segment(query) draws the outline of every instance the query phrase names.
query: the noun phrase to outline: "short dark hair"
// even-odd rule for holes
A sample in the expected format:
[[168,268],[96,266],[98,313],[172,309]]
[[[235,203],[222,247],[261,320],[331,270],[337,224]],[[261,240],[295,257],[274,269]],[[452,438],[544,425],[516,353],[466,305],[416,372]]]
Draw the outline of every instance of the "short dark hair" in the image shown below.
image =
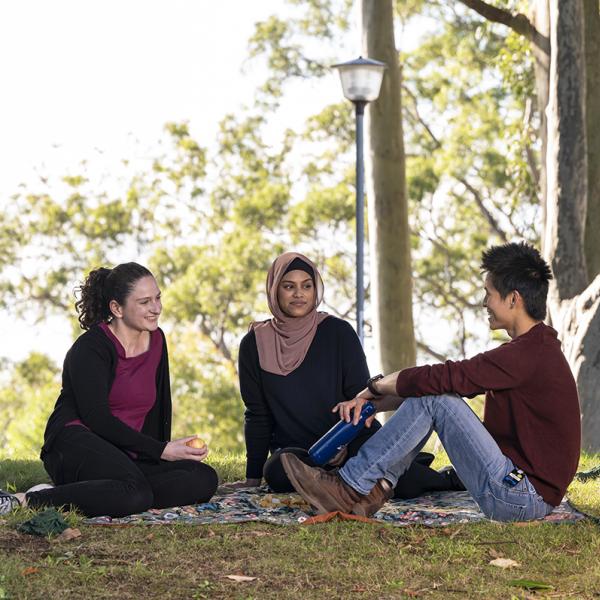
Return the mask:
[[525,242],[509,243],[489,248],[482,253],[481,270],[489,274],[493,284],[503,298],[513,291],[518,291],[524,301],[526,311],[534,320],[543,320],[546,316],[546,304],[549,282],[553,277],[549,266],[541,256],[538,250]]
[[117,265],[111,269],[101,267],[90,272],[83,283],[77,290],[80,295],[79,299],[75,304],[81,328],[87,330],[101,322],[109,322],[112,318],[112,313],[109,305],[112,300],[116,300],[120,305],[124,305],[127,298],[139,279],[153,275],[147,268],[134,262],[130,262]]

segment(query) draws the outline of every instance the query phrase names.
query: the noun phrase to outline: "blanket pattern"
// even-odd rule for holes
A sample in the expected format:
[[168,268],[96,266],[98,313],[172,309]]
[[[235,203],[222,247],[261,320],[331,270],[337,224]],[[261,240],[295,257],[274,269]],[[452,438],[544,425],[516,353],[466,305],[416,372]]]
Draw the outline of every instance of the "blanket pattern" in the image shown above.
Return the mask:
[[[154,509],[122,518],[100,517],[86,519],[86,525],[123,525],[144,524],[153,525],[169,523],[204,524],[217,524],[251,522],[262,522],[280,525],[296,525],[311,521],[316,512],[296,494],[271,494],[266,486],[232,491],[221,488],[209,503],[158,510]],[[419,525],[433,527],[482,521],[486,519],[468,492],[437,492],[409,500],[390,500],[373,516],[372,521],[399,526]],[[574,522],[586,518],[583,514],[574,509],[567,501],[563,501],[543,522]]]

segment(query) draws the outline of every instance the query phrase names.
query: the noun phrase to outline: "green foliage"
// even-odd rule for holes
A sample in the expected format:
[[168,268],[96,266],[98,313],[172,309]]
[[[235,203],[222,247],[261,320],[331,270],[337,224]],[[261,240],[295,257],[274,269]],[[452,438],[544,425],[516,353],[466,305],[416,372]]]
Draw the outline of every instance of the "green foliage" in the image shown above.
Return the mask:
[[[531,100],[533,93],[532,58],[528,41],[500,25],[492,24],[459,3],[422,0],[396,2],[397,13],[405,28],[428,26],[416,49],[403,54],[403,109],[415,280],[415,301],[421,309],[436,308],[436,316],[453,325],[452,345],[439,349],[443,354],[465,355],[470,337],[468,324],[479,312],[481,277],[477,268],[481,250],[490,244],[516,238],[538,241],[537,217],[538,213],[536,112]],[[294,239],[311,235],[321,237],[320,229],[352,219],[353,142],[355,126],[347,103],[330,106],[308,121],[303,140],[311,145],[303,170],[308,180],[304,200],[290,210],[290,232]],[[253,56],[285,57],[289,40],[295,40],[298,56],[319,38],[324,58],[335,35],[331,28],[318,28],[314,32],[302,26],[302,18],[279,22],[278,34],[269,36],[259,24],[256,35],[264,43],[253,47]],[[285,80],[302,75],[297,62],[281,60],[270,67],[281,91]],[[524,9],[522,1],[497,4],[514,11]],[[336,281],[336,289],[343,289],[344,282]]]
[[[339,39],[350,27],[351,0],[288,0],[288,4],[298,8],[295,12],[284,20],[276,15],[256,24],[254,33],[249,42],[249,54],[251,58],[265,58],[269,74],[261,89],[260,102],[276,107],[283,95],[285,82],[291,78],[312,77],[321,76],[329,72],[330,65],[338,62],[336,53],[339,48]],[[329,46],[324,57],[323,52],[324,44]]]
[[527,41],[498,25],[490,24],[467,9],[430,2],[426,11],[437,23],[416,49],[404,56],[404,106],[408,188],[411,205],[410,217],[413,234],[413,270],[415,274],[415,298],[423,309],[434,308],[436,317],[454,324],[453,345],[441,352],[465,356],[470,338],[468,321],[476,317],[480,307],[481,278],[478,267],[481,250],[491,244],[517,238],[537,241],[536,216],[539,212],[536,177],[537,143],[534,133],[535,111],[532,106],[533,81],[532,60]]
[[[150,264],[164,292],[163,323],[169,338],[174,396],[174,435],[197,431],[223,449],[240,449],[242,412],[236,377],[237,346],[251,321],[267,316],[263,279],[274,256],[287,249],[302,250],[321,265],[325,283],[325,309],[352,320],[354,314],[354,119],[351,105],[344,101],[326,107],[308,119],[302,132],[286,130],[276,137],[270,129],[271,114],[288,99],[284,93],[288,79],[327,74],[350,26],[350,0],[291,0],[292,14],[284,20],[276,15],[257,25],[248,47],[254,61],[266,60],[269,75],[254,105],[222,118],[216,149],[206,149],[192,136],[188,123],[167,123],[163,149],[144,170],[125,159],[122,176],[103,179],[92,178],[83,162],[77,172],[20,188],[0,216],[0,307],[17,314],[68,315],[74,331],[73,290],[90,268],[134,259]],[[416,47],[403,55],[403,111],[412,238],[416,314],[433,314],[450,325],[450,344],[433,349],[444,355],[461,356],[467,353],[473,324],[479,311],[481,278],[477,267],[481,250],[491,243],[518,237],[536,241],[539,235],[536,172],[539,145],[535,133],[538,116],[533,105],[532,59],[527,41],[496,24],[490,24],[458,3],[427,0],[404,0],[395,4],[404,28],[428,26]],[[44,369],[30,362],[7,371],[11,426],[4,429],[18,447],[29,453],[39,432],[38,411],[48,413],[59,389]],[[29,426],[17,426],[16,409],[23,423],[35,420],[33,437],[28,437]],[[515,1],[510,9],[524,9]]]
[[47,419],[57,398],[59,389],[59,377],[57,367],[44,355],[33,352],[23,361],[15,365],[7,381],[0,385],[0,395],[3,407],[0,425],[0,447],[6,457],[32,458],[38,456],[43,442],[43,435]]
[[232,363],[227,363],[200,338],[192,333],[177,335],[177,343],[171,345],[171,374],[172,390],[175,400],[173,412],[173,438],[197,434],[208,443],[211,451],[220,450],[241,452],[243,445],[243,418],[242,403],[238,390],[236,369]]

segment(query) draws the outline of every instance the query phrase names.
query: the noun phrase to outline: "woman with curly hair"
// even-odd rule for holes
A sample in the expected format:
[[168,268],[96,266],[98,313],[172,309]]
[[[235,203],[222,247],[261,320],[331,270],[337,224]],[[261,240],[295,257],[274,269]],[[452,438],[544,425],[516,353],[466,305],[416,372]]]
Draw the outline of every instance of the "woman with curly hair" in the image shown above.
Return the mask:
[[104,515],[119,517],[153,508],[163,508],[208,501],[217,489],[217,473],[203,462],[208,453],[207,447],[196,448],[188,445],[195,436],[171,440],[171,397],[166,339],[158,324],[162,308],[160,290],[154,277],[148,269],[136,263],[123,263],[111,269],[101,268],[91,271],[80,289],[81,295],[76,304],[80,325],[85,331],[74,343],[65,358],[62,376],[62,390],[47,424],[41,458],[55,486],[39,486],[25,493],[15,494],[11,502],[4,501],[6,507],[18,503],[35,508],[45,506],[70,506],[78,509],[89,517]]

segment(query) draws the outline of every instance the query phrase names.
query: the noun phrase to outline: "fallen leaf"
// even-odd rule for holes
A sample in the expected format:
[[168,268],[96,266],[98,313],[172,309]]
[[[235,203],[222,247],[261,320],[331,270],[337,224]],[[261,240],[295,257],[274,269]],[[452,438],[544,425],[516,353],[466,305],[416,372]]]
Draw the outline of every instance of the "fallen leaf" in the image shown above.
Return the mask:
[[519,563],[511,559],[503,558],[497,558],[490,561],[489,564],[493,566],[499,567],[503,569],[514,567],[518,567],[522,565]]
[[419,597],[420,593],[417,591],[412,590],[408,589],[405,589],[401,592],[404,594],[410,597]]
[[226,578],[237,582],[246,582],[253,581],[257,579],[257,577],[254,577],[242,575],[228,575],[224,577]]
[[511,585],[523,588],[530,590],[547,590],[554,589],[553,585],[542,582],[524,579],[516,579],[508,582]]
[[489,555],[494,558],[502,558],[503,556],[504,555],[500,552],[499,552],[493,548],[490,548],[488,551]]
[[80,537],[82,535],[79,529],[75,528],[67,528],[52,541],[61,542],[68,541]]
[[22,576],[26,576],[34,574],[38,572],[40,570],[36,567],[30,567],[32,566],[24,568],[21,573]]

